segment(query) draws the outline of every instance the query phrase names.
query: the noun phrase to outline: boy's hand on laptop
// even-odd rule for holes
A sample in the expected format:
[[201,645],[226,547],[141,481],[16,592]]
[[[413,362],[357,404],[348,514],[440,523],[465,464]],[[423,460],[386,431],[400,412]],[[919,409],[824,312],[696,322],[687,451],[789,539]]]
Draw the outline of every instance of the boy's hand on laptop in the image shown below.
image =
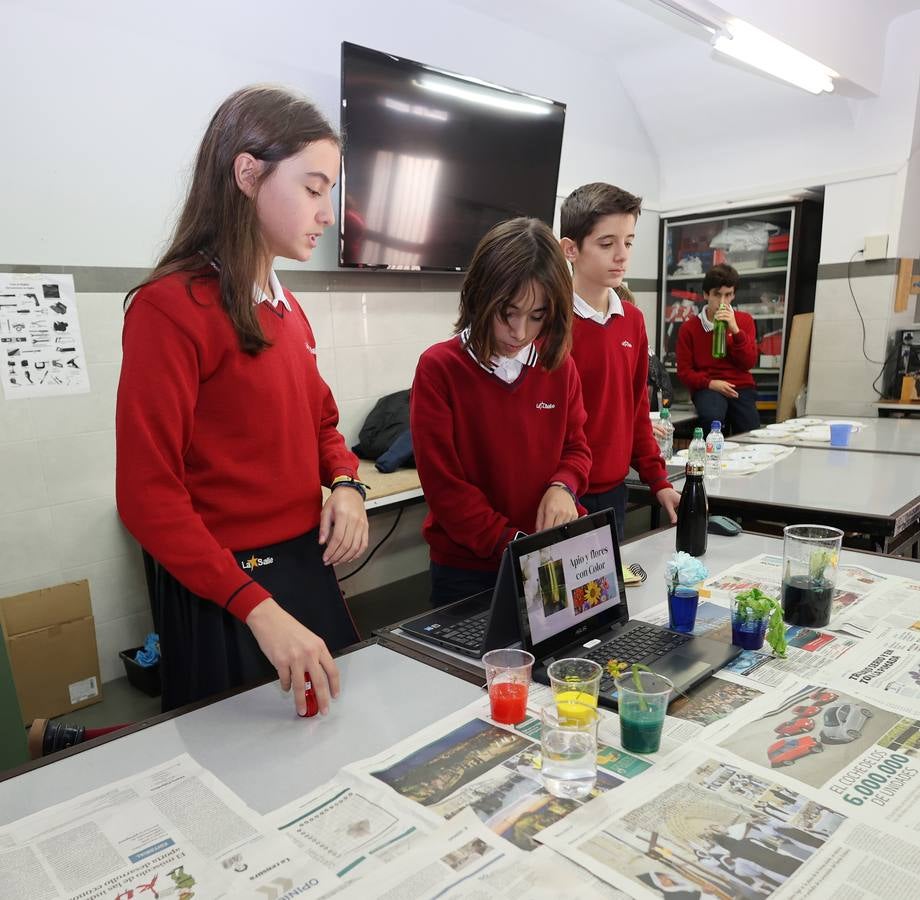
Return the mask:
[[669,517],[671,524],[676,524],[677,520],[677,510],[680,503],[680,494],[672,487],[668,487],[660,490],[656,493],[657,500],[667,513]]
[[736,398],[739,396],[733,383],[727,381],[715,379],[709,382],[708,388],[729,398]]
[[573,498],[568,489],[555,483],[549,487],[544,494],[537,511],[536,522],[536,530],[539,531],[578,519],[578,512]]

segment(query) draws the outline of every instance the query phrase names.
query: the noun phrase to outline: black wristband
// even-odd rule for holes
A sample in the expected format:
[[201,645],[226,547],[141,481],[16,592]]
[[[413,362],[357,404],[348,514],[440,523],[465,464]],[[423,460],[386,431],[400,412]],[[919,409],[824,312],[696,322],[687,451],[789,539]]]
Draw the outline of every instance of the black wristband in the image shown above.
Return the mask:
[[362,500],[366,500],[366,493],[367,485],[355,479],[340,479],[331,485],[330,490],[333,491],[337,488],[343,486],[349,487],[357,491],[361,495]]

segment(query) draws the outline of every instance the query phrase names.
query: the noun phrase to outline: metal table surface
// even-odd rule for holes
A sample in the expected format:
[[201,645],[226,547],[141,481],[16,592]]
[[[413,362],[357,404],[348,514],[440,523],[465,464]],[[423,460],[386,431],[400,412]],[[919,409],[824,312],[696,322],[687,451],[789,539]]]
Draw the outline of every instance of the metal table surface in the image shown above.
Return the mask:
[[870,452],[841,453],[828,449],[800,449],[769,467],[749,475],[705,480],[711,513],[738,516],[750,531],[752,521],[791,524],[811,523],[833,525],[847,531],[869,536],[884,553],[913,538],[920,516],[920,474],[915,458],[905,455],[884,455]]
[[[866,452],[920,456],[920,421],[909,419],[890,419],[850,418],[845,421],[861,422],[864,427],[857,431],[851,433],[849,446],[837,448],[830,447],[829,442],[803,441],[794,434],[787,436],[778,435],[775,439],[764,440],[745,434],[733,436],[731,440],[739,443],[756,445],[766,443],[807,448],[832,450],[836,452]],[[828,421],[834,421],[834,417],[821,417]]]

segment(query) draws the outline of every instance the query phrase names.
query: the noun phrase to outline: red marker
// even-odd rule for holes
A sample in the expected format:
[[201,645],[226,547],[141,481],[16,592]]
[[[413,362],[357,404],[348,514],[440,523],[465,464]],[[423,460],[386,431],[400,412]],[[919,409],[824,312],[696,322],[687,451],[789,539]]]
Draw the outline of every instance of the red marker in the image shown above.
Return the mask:
[[318,704],[309,673],[305,671],[304,675],[305,679],[305,688],[306,710],[305,717],[311,717],[317,715],[318,711]]

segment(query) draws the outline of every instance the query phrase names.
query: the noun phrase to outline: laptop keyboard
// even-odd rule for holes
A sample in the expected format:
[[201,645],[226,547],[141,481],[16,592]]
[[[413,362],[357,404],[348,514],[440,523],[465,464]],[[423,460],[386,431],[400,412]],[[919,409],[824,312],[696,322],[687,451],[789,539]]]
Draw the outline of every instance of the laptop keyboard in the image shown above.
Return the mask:
[[614,690],[614,680],[607,670],[607,661],[614,659],[629,664],[637,663],[648,665],[689,640],[691,636],[670,631],[654,626],[638,623],[624,634],[608,641],[581,654],[582,658],[587,658],[600,664],[603,670],[601,678],[600,689],[604,694]]
[[486,610],[467,619],[452,627],[439,631],[438,639],[447,639],[459,646],[475,652],[479,651],[484,641],[488,618],[490,610]]

